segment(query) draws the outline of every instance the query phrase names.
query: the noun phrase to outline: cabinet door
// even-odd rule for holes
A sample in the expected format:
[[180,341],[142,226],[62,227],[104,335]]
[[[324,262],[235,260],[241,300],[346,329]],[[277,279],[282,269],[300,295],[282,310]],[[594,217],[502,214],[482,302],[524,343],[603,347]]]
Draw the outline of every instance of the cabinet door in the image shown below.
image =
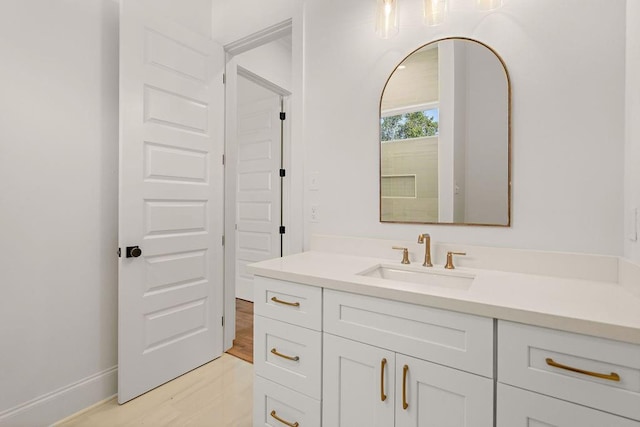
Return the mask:
[[585,427],[640,427],[640,422],[634,421],[589,408],[499,383],[497,387],[497,427],[572,427],[576,426]]
[[400,354],[396,354],[396,427],[493,427],[493,380]]
[[323,427],[352,427],[356,426],[379,427],[389,427],[394,425],[394,365],[395,353],[386,350],[327,334],[324,334],[323,365]]

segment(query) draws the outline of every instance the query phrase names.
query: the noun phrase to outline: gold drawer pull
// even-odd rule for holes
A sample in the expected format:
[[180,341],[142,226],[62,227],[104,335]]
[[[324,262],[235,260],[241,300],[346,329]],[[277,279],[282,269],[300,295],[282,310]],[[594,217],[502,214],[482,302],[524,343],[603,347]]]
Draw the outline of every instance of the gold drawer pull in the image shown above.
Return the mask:
[[278,352],[276,348],[272,348],[271,351],[271,353],[282,358],[293,361],[299,361],[299,356],[289,356]]
[[289,302],[281,300],[276,297],[272,297],[271,300],[274,302],[281,304],[290,306],[299,307],[301,303],[297,302]]
[[613,372],[609,374],[605,374],[588,371],[580,369],[557,363],[551,358],[546,358],[547,365],[558,368],[586,375],[608,380],[613,381],[620,382],[620,377],[617,373]]
[[407,376],[409,369],[408,365],[404,365],[403,370],[403,378],[402,393],[402,397],[403,409],[406,410],[409,406],[407,401],[406,394],[406,388]]
[[278,416],[277,415],[275,410],[272,410],[270,414],[271,416],[272,417],[278,421],[290,427],[299,427],[299,423],[297,422],[291,423],[283,419]]
[[381,377],[380,381],[381,387],[380,394],[381,392],[381,401],[385,401],[387,397],[385,393],[384,392],[385,388],[384,383],[384,379],[385,367],[387,363],[387,359],[383,358],[381,361]]

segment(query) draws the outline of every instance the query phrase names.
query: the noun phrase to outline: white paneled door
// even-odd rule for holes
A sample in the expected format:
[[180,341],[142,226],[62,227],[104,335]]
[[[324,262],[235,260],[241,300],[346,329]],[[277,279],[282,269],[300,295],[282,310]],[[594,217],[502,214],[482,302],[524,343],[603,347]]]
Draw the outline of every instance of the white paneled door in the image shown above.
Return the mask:
[[[281,97],[273,92],[267,98],[256,101],[246,102],[239,100],[237,125],[236,204],[236,297],[253,302],[253,276],[247,272],[246,266],[251,263],[281,256],[281,235],[279,231],[281,223],[281,180],[279,172],[281,165]],[[265,93],[270,92],[262,88]]]
[[143,10],[135,0],[121,0],[120,42],[120,163],[119,241],[121,250],[119,265],[118,402],[123,403],[221,355],[223,291],[222,275],[223,189],[222,155],[223,147],[223,50],[210,40]]

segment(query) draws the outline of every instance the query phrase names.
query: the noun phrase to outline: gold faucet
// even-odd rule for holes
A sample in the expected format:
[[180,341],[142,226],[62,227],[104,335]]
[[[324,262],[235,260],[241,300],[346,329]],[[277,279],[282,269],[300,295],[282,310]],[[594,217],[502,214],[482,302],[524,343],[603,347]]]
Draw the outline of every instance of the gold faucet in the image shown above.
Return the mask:
[[401,263],[404,264],[410,264],[410,261],[408,255],[408,248],[405,247],[393,246],[392,249],[401,250],[403,251],[403,257]]
[[453,252],[449,251],[448,253],[447,251],[447,258],[446,265],[443,267],[446,269],[455,269],[455,267],[453,263],[453,255],[466,255],[466,253],[464,252]]
[[423,266],[428,267],[433,267],[433,265],[431,261],[431,241],[430,236],[427,232],[418,236],[418,241],[417,243],[421,244],[425,243],[425,257],[424,261]]

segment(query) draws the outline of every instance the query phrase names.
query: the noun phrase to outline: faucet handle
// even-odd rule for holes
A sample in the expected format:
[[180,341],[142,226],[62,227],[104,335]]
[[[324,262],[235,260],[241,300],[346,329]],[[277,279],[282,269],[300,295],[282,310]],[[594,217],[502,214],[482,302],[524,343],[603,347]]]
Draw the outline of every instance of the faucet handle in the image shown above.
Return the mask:
[[403,250],[403,257],[401,263],[404,264],[410,264],[409,258],[408,255],[408,248],[404,247],[394,246],[392,246],[392,249],[399,250]]
[[450,251],[448,252],[447,253],[447,258],[446,265],[443,267],[446,269],[455,269],[455,267],[453,263],[453,255],[466,255],[466,252],[454,252]]

